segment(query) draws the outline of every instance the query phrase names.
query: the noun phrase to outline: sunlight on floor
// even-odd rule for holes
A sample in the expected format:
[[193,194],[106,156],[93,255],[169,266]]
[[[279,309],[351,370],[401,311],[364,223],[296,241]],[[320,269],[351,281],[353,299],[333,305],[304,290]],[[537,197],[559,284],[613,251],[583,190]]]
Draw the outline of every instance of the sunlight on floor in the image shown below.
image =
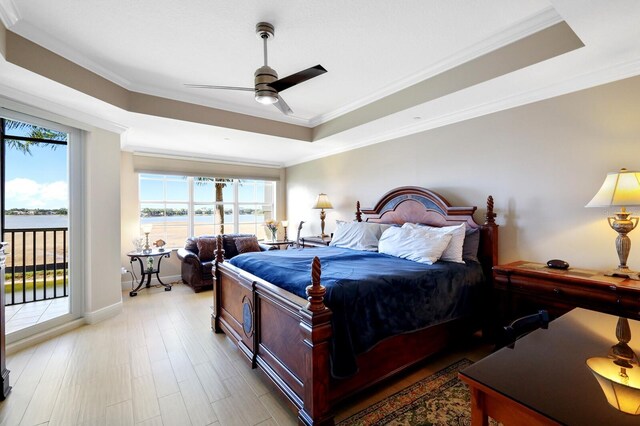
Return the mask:
[[47,300],[22,304],[11,305],[5,307],[6,323],[6,333],[8,334],[63,315],[69,313],[69,297],[60,298]]

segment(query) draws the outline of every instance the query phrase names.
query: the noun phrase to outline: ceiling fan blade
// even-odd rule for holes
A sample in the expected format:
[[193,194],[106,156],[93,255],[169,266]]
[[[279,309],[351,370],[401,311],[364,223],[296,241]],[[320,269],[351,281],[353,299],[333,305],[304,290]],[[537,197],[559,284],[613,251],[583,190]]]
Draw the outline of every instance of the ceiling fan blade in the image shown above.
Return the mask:
[[272,88],[279,92],[283,91],[293,86],[325,73],[328,71],[320,65],[315,66],[307,69],[288,76],[275,81],[269,84]]
[[254,92],[255,88],[236,87],[230,86],[218,86],[212,85],[192,84],[184,84],[184,86],[192,88],[218,89],[230,90],[247,91]]
[[288,115],[292,114],[293,112],[289,106],[284,100],[281,96],[278,96],[278,102],[274,103],[273,105],[283,113],[283,114]]

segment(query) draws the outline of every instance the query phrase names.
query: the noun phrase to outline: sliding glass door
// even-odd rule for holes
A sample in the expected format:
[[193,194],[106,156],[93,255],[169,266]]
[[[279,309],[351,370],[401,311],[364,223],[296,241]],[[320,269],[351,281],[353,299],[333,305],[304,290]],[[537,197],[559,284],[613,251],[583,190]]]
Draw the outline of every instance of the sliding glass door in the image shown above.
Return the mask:
[[79,316],[81,307],[81,294],[73,267],[77,250],[74,234],[75,227],[82,222],[81,212],[71,182],[72,171],[80,148],[79,131],[55,123],[16,113],[2,113],[0,117],[2,166],[1,216],[2,240],[9,243],[5,281],[5,310],[7,341],[11,342],[45,330]]

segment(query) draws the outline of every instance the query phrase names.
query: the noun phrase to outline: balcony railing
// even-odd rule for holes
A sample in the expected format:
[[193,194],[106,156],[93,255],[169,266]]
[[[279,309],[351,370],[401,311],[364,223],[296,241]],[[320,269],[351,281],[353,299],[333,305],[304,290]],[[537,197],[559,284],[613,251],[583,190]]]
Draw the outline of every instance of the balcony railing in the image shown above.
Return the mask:
[[69,288],[68,275],[68,228],[64,227],[57,228],[39,228],[5,229],[2,241],[9,242],[5,274],[5,305],[13,305],[58,298],[67,297]]

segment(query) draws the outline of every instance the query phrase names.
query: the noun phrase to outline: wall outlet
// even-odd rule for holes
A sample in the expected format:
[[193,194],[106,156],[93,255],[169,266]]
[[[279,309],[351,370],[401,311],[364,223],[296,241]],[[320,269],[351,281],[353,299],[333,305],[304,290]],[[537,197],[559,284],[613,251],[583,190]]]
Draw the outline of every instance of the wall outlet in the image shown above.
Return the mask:
[[127,274],[128,272],[128,271],[125,267],[121,267],[121,275]]

